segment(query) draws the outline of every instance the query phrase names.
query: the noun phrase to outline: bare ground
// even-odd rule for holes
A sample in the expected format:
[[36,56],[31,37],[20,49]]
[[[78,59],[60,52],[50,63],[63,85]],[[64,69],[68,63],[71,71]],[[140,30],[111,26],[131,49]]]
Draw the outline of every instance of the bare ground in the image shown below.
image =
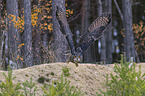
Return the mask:
[[[95,64],[79,64],[79,65],[77,68],[74,63],[48,63],[50,64],[46,64],[38,65],[22,69],[16,70],[13,71],[13,77],[16,76],[16,77],[13,81],[15,82],[13,83],[21,82],[25,82],[26,80],[30,80],[30,76],[39,88],[40,90],[37,95],[37,96],[41,96],[43,92],[42,93],[41,87],[44,84],[38,82],[39,77],[43,76],[44,77],[47,79],[50,79],[50,81],[58,79],[59,80],[60,80],[60,76],[62,73],[62,68],[66,66],[69,68],[70,72],[71,75],[68,77],[66,78],[71,81],[71,85],[76,86],[76,87],[81,89],[81,90],[85,95],[86,96],[96,96],[96,91],[97,93],[99,88],[104,90],[106,89],[104,84],[106,79],[106,74],[108,74],[113,73],[114,75],[113,68],[114,64],[101,65]],[[141,69],[144,74],[145,70],[145,63],[140,63],[138,64],[137,65],[137,71],[138,69],[138,65],[141,65],[142,67]],[[0,80],[3,81],[4,81],[4,77],[2,73],[5,72],[7,75],[7,72],[5,71],[0,71]],[[54,72],[54,75],[50,75],[51,72]]]

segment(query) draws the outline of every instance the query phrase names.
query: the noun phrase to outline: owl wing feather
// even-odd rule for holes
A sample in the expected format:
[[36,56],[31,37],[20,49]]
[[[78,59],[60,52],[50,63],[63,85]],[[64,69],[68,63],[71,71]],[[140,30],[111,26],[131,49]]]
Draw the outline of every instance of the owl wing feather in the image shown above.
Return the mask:
[[65,14],[59,6],[57,6],[57,10],[56,13],[57,19],[59,23],[61,32],[63,33],[61,34],[64,34],[70,47],[72,55],[74,55],[74,56],[79,54],[79,55],[83,54],[84,51],[85,53],[85,49],[86,51],[88,47],[95,41],[99,39],[106,28],[107,28],[111,21],[111,14],[109,13],[105,13],[100,16],[96,19],[94,21],[88,28],[84,35],[82,35],[78,44],[76,48],[75,49],[74,44],[73,42],[71,30],[70,31],[69,25],[66,18]]
[[99,39],[104,31],[110,23],[111,21],[111,14],[109,13],[105,13],[103,14],[96,19],[92,23],[88,28],[87,32],[85,32],[85,34],[81,36],[80,40],[76,48],[76,52],[85,52],[83,51],[87,50],[88,47],[95,41]]

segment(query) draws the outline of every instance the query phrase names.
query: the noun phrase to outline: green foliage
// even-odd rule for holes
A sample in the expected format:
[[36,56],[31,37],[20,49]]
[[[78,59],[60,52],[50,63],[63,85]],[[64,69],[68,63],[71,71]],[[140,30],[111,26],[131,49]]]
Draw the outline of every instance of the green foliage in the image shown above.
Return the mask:
[[[37,95],[36,92],[39,91],[35,83],[31,82],[33,81],[31,77],[29,82],[28,80],[27,82],[27,80],[23,83],[19,83],[15,84],[11,81],[15,78],[12,78],[12,71],[9,67],[8,76],[7,76],[3,73],[4,77],[5,75],[5,80],[4,82],[0,82],[0,96],[35,96]],[[44,84],[44,87],[43,85],[42,89],[45,95],[43,96],[83,96],[83,95],[80,90],[78,90],[73,86],[70,85],[70,80],[69,82],[66,78],[65,81],[63,75],[61,75],[61,81],[59,82],[58,80],[54,81],[52,81],[52,84],[48,85]],[[67,71],[68,73],[68,68]],[[45,79],[44,77],[43,80]],[[49,83],[49,80],[48,81]]]
[[39,76],[38,82],[40,83],[44,83],[45,79],[45,77],[41,76],[40,78]]
[[[115,64],[114,69],[114,73],[115,71],[116,75],[110,74],[111,80],[110,82],[108,79],[108,74],[106,78],[106,84],[107,90],[108,91],[104,92],[100,89],[100,91],[103,95],[104,96],[144,96],[145,94],[145,83],[144,78],[145,74],[142,75],[141,72],[141,66],[139,66],[139,72],[136,72],[135,65],[135,63],[131,62],[126,62],[126,59],[123,58],[123,54],[121,57],[120,66],[119,64]],[[102,96],[101,94],[97,93],[98,96]],[[132,66],[129,65],[132,63]]]
[[69,70],[67,66],[66,66],[62,68],[62,73],[63,71],[64,76],[69,77],[70,75]]
[[145,52],[145,28],[144,24],[145,24],[143,21],[140,21],[139,24],[133,24],[133,28],[134,36],[135,47],[138,53],[138,55],[139,55]]
[[54,72],[49,73],[53,76],[54,76]]
[[[32,82],[32,76],[30,79],[30,82],[27,81],[21,84],[23,85],[22,89],[24,90],[25,94],[25,96],[36,96],[36,91],[39,91],[37,88],[36,84]],[[28,89],[29,89],[29,90],[28,91]]]
[[48,78],[47,77],[46,82],[50,82],[50,79]]
[[1,93],[0,91],[0,96],[23,96],[21,92],[20,91],[21,88],[20,83],[15,84],[11,81],[15,78],[12,78],[12,71],[9,66],[8,71],[8,75],[7,77],[5,73],[3,73],[3,74],[5,78],[5,82],[0,82],[0,87]]
[[60,91],[57,91],[57,87],[54,87],[54,81],[52,81],[52,83],[49,88],[49,90],[48,92],[45,88],[47,87],[45,86],[46,87],[42,87],[43,92],[44,90],[45,95],[43,96],[57,96],[61,93],[63,93],[61,92],[65,89],[61,89]]
[[54,85],[54,81],[51,82],[53,83],[49,85],[49,89],[49,91],[47,91],[47,89],[48,87],[44,86],[42,88],[43,92],[44,90],[45,96],[83,96],[83,94],[81,94],[81,91],[77,91],[77,88],[76,90],[74,86],[70,86],[70,80],[69,82],[66,78],[65,81],[63,75],[61,75],[61,82],[57,81],[56,80],[57,84],[55,88]]

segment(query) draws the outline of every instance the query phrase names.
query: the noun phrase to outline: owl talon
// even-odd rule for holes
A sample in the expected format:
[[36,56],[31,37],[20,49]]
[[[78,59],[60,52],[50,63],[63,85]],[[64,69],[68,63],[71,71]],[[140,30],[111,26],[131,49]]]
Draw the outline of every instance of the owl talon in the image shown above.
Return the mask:
[[78,63],[75,63],[76,67],[80,66],[78,64]]

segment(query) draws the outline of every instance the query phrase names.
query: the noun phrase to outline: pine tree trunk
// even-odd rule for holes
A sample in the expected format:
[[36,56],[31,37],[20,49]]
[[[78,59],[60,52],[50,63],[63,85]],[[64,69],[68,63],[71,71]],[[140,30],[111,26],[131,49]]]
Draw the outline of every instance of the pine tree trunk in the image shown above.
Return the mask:
[[132,27],[132,2],[134,1],[130,0],[122,0],[123,15],[124,19],[123,22],[125,30],[124,46],[124,47],[126,54],[127,61],[129,61],[131,57],[134,57],[135,60],[135,50],[134,41],[134,37]]
[[[81,31],[81,35],[83,35],[86,31],[90,23],[89,19],[90,21],[90,9],[89,11],[90,7],[90,0],[83,0],[82,13],[82,17],[81,28],[82,26]],[[85,52],[83,56],[83,62],[92,62],[92,58],[91,49],[91,45]]]
[[31,22],[31,1],[29,0],[24,0],[24,22],[25,20],[24,27],[24,35],[25,39],[24,37],[24,42],[25,46],[24,44],[25,48],[25,66],[32,66],[33,65],[33,61],[32,46],[32,37]]
[[57,5],[63,9],[63,10],[65,14],[65,0],[52,0],[52,9],[53,23],[53,32],[54,44],[53,44],[54,46],[53,50],[54,48],[54,61],[57,62],[65,62],[67,58],[66,57],[65,53],[67,50],[67,48],[68,44],[66,38],[63,36],[61,31],[60,30],[58,22],[56,16],[56,5]]
[[[101,37],[101,61],[106,62],[106,43],[104,33],[103,33]],[[99,17],[102,13],[102,1],[101,0],[97,0],[98,9],[97,7],[98,11],[98,15]]]
[[[7,0],[7,7],[8,21],[8,44],[9,56],[8,58],[14,62],[17,63],[17,67],[20,68],[22,67],[22,65],[21,61],[19,57],[20,56],[20,52],[18,50],[18,46],[21,42],[20,41],[20,36],[18,32],[18,30],[14,25],[16,24],[12,21],[10,21],[14,18],[15,18],[16,22],[18,19],[18,1],[16,0]],[[15,17],[10,17],[10,15],[15,15],[13,16]]]
[[[0,53],[0,68],[1,70],[2,60],[2,49],[1,45],[2,47],[3,37],[3,32],[1,30],[1,11],[2,7],[1,5],[0,7],[0,41],[1,39],[0,44],[0,50],[1,48]],[[1,4],[2,2],[2,0],[0,0],[0,6]]]
[[[40,55],[41,51],[41,46],[42,42],[41,37],[41,32],[40,27],[41,29],[40,25],[41,21],[40,23],[41,19],[41,15],[42,14],[38,13],[38,23],[37,24],[39,25],[34,28],[33,45],[34,43],[33,47],[33,51],[34,61],[34,65],[42,63],[41,60],[41,53]],[[37,8],[40,8],[40,0],[38,0],[34,3],[37,5]]]
[[[105,38],[106,36],[106,58],[107,56],[106,62],[108,63],[112,63],[112,22],[111,22],[108,27],[105,31],[106,31],[105,34],[106,32],[105,36],[106,34]],[[108,13],[112,14],[112,0],[105,0],[105,3],[104,12],[110,12]]]

